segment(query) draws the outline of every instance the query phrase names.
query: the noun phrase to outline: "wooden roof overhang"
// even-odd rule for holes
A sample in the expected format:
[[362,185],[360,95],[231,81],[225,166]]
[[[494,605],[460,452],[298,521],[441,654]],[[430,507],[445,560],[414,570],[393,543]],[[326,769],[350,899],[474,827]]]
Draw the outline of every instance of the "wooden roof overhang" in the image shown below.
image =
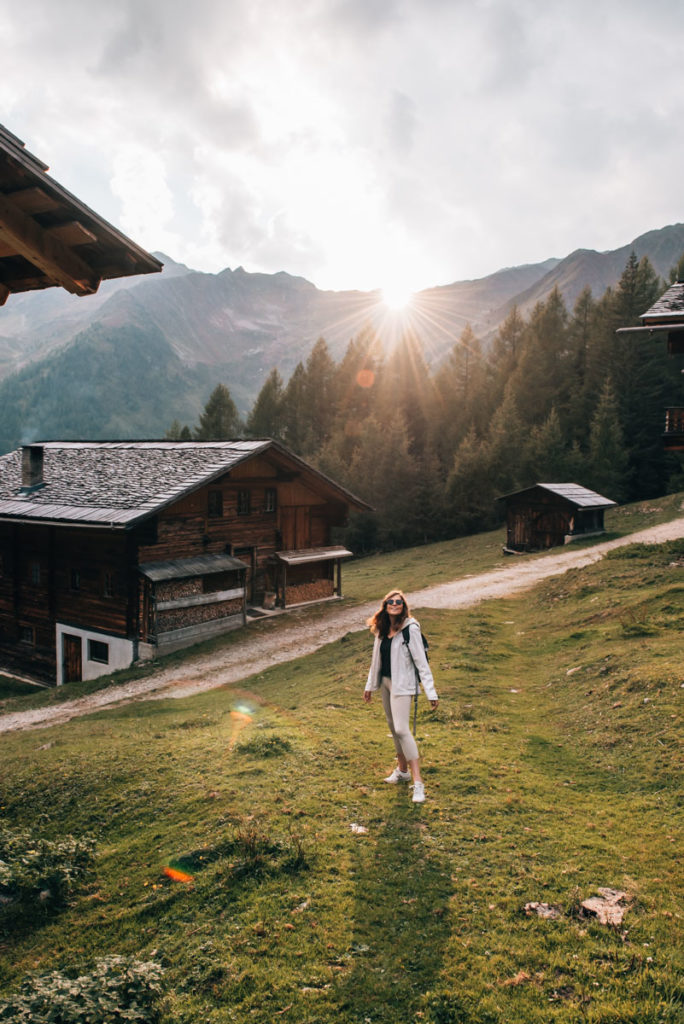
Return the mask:
[[306,564],[316,562],[329,561],[353,557],[353,553],[341,545],[340,546],[326,547],[275,552],[275,558],[289,565],[295,565]]
[[10,294],[59,286],[73,294],[82,296],[95,293],[102,280],[135,275],[161,272],[162,263],[130,240],[64,188],[47,174],[48,166],[26,150],[22,141],[0,124],[0,306],[5,303]]
[[248,568],[247,563],[226,554],[215,554],[139,564],[138,569],[141,574],[153,582],[162,582],[231,571],[246,572]]

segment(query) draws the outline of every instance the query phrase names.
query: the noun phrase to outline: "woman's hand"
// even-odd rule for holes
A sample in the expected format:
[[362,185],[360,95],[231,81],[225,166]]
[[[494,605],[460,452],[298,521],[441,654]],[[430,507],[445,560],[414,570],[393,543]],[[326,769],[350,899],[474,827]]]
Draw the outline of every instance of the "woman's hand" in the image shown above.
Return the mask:
[[432,709],[436,709],[439,703],[439,699],[435,699],[430,701],[430,704]]
[[369,703],[371,702],[372,694],[373,693],[369,690],[364,690],[363,696],[364,702]]

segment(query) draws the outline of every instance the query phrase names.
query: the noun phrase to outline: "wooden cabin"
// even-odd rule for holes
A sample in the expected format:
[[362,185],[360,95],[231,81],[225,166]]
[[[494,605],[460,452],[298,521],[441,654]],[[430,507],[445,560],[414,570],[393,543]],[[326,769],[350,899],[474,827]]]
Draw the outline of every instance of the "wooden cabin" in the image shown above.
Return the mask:
[[[676,282],[639,318],[643,326],[618,329],[617,334],[646,333],[666,338],[668,351],[671,356],[684,356],[684,282]],[[684,451],[684,407],[673,407],[665,410],[663,445],[668,451]]]
[[47,165],[27,151],[22,141],[0,124],[0,306],[14,293],[59,286],[74,294],[83,296],[96,292],[103,279],[159,272],[163,267],[159,261],[127,238],[49,176]]
[[604,510],[617,503],[575,483],[539,483],[531,487],[498,498],[506,504],[507,522],[507,538],[505,551],[516,552],[544,549],[569,543],[574,540],[604,533]]
[[289,608],[304,603],[341,597],[341,562],[352,553],[332,540],[334,528],[344,526],[350,509],[369,510],[369,506],[272,439],[206,442],[49,442],[29,445],[0,458],[0,669],[58,683],[92,678],[243,625],[249,606]]

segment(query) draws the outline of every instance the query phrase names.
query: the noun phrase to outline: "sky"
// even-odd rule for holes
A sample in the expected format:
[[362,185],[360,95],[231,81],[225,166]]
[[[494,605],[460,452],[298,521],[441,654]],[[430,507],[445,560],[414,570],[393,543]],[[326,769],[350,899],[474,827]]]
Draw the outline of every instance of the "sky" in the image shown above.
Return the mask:
[[0,0],[0,121],[48,165],[54,178],[143,247],[208,273],[230,269],[301,275],[322,289],[386,289],[387,296],[487,275],[499,269],[567,255],[579,247],[605,251],[627,244],[644,232],[682,221],[684,150],[684,3],[674,0],[224,0]]

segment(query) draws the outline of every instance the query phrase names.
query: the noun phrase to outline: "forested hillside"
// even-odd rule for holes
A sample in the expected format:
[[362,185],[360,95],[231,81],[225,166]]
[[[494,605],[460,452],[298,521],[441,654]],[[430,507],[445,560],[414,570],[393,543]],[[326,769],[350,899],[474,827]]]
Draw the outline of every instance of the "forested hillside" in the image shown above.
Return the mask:
[[[445,362],[433,373],[428,369],[419,337],[407,331],[390,352],[371,328],[354,338],[339,363],[332,358],[326,341],[321,338],[285,384],[277,368],[270,373],[247,419],[248,434],[275,436],[372,504],[378,513],[355,518],[347,541],[358,551],[405,546],[485,529],[498,521],[502,511],[496,497],[540,481],[581,483],[618,502],[648,498],[684,487],[683,460],[662,448],[664,408],[682,404],[681,359],[668,357],[663,338],[616,334],[617,327],[633,325],[665,288],[648,261],[631,255],[617,287],[595,300],[586,288],[570,312],[557,290],[525,318],[513,308],[488,350],[467,326]],[[214,436],[206,415],[197,436]],[[170,434],[178,437],[181,423],[175,422]],[[213,415],[219,413],[214,395]]]
[[99,324],[92,327],[70,345],[37,364],[33,364],[0,383],[0,451],[7,451],[24,442],[39,439],[107,439],[157,436],[170,408],[183,417],[192,416],[211,384],[209,367],[190,368],[182,362],[156,327],[113,327]]

